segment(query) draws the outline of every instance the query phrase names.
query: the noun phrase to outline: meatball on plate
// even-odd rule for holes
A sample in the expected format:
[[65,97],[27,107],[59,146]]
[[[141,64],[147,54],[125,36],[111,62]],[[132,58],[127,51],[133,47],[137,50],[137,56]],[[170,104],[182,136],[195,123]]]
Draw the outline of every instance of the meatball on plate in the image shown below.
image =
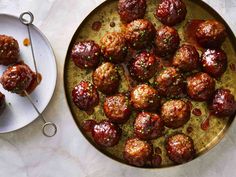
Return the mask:
[[180,42],[180,38],[177,30],[174,28],[167,26],[162,26],[158,28],[156,33],[155,40],[156,49],[158,54],[163,57],[168,57],[174,54],[177,49],[178,49]]
[[111,32],[113,33],[107,33],[102,37],[100,42],[101,44],[101,49],[102,53],[106,60],[111,62],[116,63],[124,62],[127,54],[127,44],[124,35],[121,33],[115,32]]
[[93,73],[93,77],[92,75],[93,81],[93,82],[96,88],[100,91],[105,94],[111,94],[115,93],[118,89],[120,81],[119,77],[120,77],[116,67],[115,65],[109,62],[107,62],[100,65]]
[[180,97],[183,95],[185,87],[184,79],[181,73],[176,68],[172,67],[166,67],[168,68],[164,68],[157,76],[154,80],[154,84],[155,88],[159,93],[161,95],[165,97],[169,97],[173,98],[176,97]]
[[223,50],[219,49],[207,49],[207,50],[203,52],[200,60],[202,69],[207,73],[213,77],[218,78],[226,71],[227,67],[228,60],[227,57],[226,53]]
[[104,112],[107,117],[108,117],[111,122],[118,123],[125,123],[129,118],[131,114],[131,107],[129,101],[129,100],[126,96],[122,94],[119,94],[117,95],[106,97],[104,104]]
[[235,95],[232,95],[230,90],[226,89],[217,89],[214,94],[212,101],[210,104],[210,110],[211,108],[214,115],[221,117],[231,116],[235,113],[236,109],[236,102],[234,96]]
[[92,136],[96,144],[97,144],[100,146],[107,147],[111,147],[117,145],[119,141],[120,140],[122,131],[121,130],[118,126],[108,121],[106,121],[104,120],[94,125],[92,131]]
[[137,19],[139,20],[135,20],[128,24],[125,31],[125,37],[127,41],[130,46],[136,49],[141,49],[147,47],[147,46],[152,44],[152,41],[155,35],[156,30],[152,23],[148,20],[144,19]]
[[6,106],[6,104],[5,95],[0,92],[0,116],[4,110]]
[[199,68],[199,56],[198,52],[194,46],[187,44],[183,44],[177,51],[174,56],[173,58],[172,65],[184,72],[190,72]]
[[191,160],[195,157],[195,150],[193,140],[188,136],[184,134],[178,133],[180,134],[176,134],[169,136],[166,140],[166,148],[167,154],[170,160],[171,160],[175,163],[181,164],[179,163],[184,163]]
[[74,104],[80,109],[86,111],[94,110],[93,109],[94,107],[98,105],[99,101],[99,96],[97,91],[95,87],[90,83],[85,81],[81,81],[78,85],[76,85],[72,91],[72,95]]
[[201,72],[197,73],[188,77],[187,80],[187,92],[190,98],[191,98],[196,101],[208,101],[212,96],[215,90],[215,80],[210,76],[206,73]]
[[[235,37],[229,27],[219,15],[208,5],[204,1],[174,0],[106,0],[91,13],[90,13],[77,29],[69,46],[64,68],[64,86],[67,100],[74,119],[78,127],[90,143],[100,151],[112,159],[137,168],[164,168],[183,164],[197,158],[215,146],[225,134],[234,119],[236,112],[236,52]],[[82,92],[77,92],[79,101],[74,102],[72,91],[81,81],[93,84],[90,91],[85,87]],[[75,60],[84,66],[85,62],[82,58],[89,58],[88,64],[93,64],[97,58],[95,54],[100,46],[99,63],[92,68],[77,67]],[[83,47],[79,56],[76,48],[89,40],[89,46],[95,48]],[[96,24],[100,24],[101,28],[96,30],[92,27]],[[77,56],[73,60],[72,52]],[[83,108],[89,108],[94,110],[89,111]]]
[[160,97],[159,93],[155,89],[150,86],[146,84],[141,84],[132,89],[131,94],[131,98],[130,98],[132,106],[137,110],[148,110],[155,111],[159,108],[160,104]]
[[24,64],[14,64],[16,65],[9,66],[3,73],[0,79],[0,81],[4,89],[10,92],[18,94],[24,96],[25,92],[24,94],[25,91],[29,93],[30,94],[35,88],[39,84],[40,84],[41,75],[39,74],[34,73],[28,65]]
[[146,4],[146,0],[119,0],[118,5],[118,12],[120,16],[121,21],[124,23],[128,23],[134,20],[140,19],[144,17],[146,10],[147,5]]
[[134,123],[134,132],[136,136],[140,139],[147,140],[155,139],[163,135],[164,127],[163,121],[162,120],[160,116],[156,114],[147,112],[142,112],[137,115],[137,116]]
[[73,60],[76,66],[80,67],[82,69],[87,68],[92,69],[96,67],[99,64],[100,60],[101,51],[100,46],[93,41],[83,41],[75,44],[71,52],[71,57]]
[[181,1],[183,0],[161,0],[159,4],[157,5],[156,14],[157,19],[161,21],[162,23],[166,25],[171,26],[175,25],[181,22],[185,19],[187,12],[186,6],[184,2]]
[[219,48],[224,41],[227,35],[226,30],[224,25],[218,21],[214,20],[207,20],[199,24],[198,28],[197,26],[196,36],[198,43],[202,46],[206,48]]
[[126,141],[124,150],[123,155],[125,160],[130,164],[136,166],[144,166],[147,162],[147,161],[151,159],[151,155],[152,155],[153,148],[151,144],[145,141],[140,140],[137,138],[131,138]]
[[159,58],[154,55],[156,54],[146,52],[142,52],[142,53],[137,54],[134,59],[131,60],[128,68],[129,68],[130,75],[132,76],[134,80],[142,81],[146,81],[152,78],[155,74],[157,72],[160,61],[160,59]]
[[[1,84],[0,91],[5,97],[5,109],[1,112],[0,121],[0,133],[10,132],[24,127],[36,119],[39,116],[33,107],[26,97],[22,96],[23,90],[27,90],[38,109],[42,113],[47,106],[53,95],[56,84],[57,75],[57,71],[55,57],[52,49],[48,40],[38,28],[32,24],[30,28],[32,40],[28,46],[24,46],[24,39],[28,40],[27,29],[25,25],[20,22],[19,17],[5,14],[0,14],[0,66],[0,70]],[[31,52],[31,45],[33,46],[38,72],[37,81],[36,79],[34,64]],[[0,108],[3,104],[3,97],[0,95]],[[37,23],[37,18],[35,18],[35,22]],[[36,82],[40,80],[39,84]]]
[[16,63],[18,59],[19,55],[19,45],[17,41],[17,40],[10,36],[2,35],[0,35],[0,64],[4,65],[8,65]]

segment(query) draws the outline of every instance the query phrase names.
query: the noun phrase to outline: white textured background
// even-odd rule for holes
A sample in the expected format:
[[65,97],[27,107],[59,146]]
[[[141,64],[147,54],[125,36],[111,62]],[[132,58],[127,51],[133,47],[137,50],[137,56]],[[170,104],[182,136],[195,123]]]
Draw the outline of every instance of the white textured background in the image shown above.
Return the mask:
[[[58,81],[56,91],[53,98],[44,114],[49,120],[53,120],[59,127],[59,133],[53,138],[49,139],[42,136],[41,131],[42,122],[38,119],[23,129],[10,133],[0,135],[0,177],[91,177],[137,177],[135,176],[150,177],[155,176],[162,177],[236,177],[236,122],[234,122],[228,133],[218,146],[209,152],[201,157],[189,163],[178,167],[156,170],[146,170],[138,169],[126,166],[109,159],[94,148],[83,137],[74,123],[65,100],[63,85],[63,65],[68,45],[74,32],[79,24],[93,8],[100,4],[104,0],[0,0],[0,13],[7,13],[19,16],[20,12],[30,10],[35,16],[34,24],[47,36],[54,50],[57,59],[58,69]],[[220,13],[228,23],[236,34],[236,0],[204,0]]]

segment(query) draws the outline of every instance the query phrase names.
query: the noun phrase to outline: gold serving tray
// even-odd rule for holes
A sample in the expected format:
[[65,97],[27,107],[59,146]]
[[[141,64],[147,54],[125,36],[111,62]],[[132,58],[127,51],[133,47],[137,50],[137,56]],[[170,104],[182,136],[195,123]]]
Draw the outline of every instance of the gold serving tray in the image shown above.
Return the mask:
[[[93,115],[89,115],[84,112],[79,110],[73,103],[71,93],[74,86],[83,80],[91,81],[92,70],[83,70],[74,65],[73,61],[70,57],[70,53],[73,45],[78,41],[91,39],[99,43],[100,39],[105,33],[113,31],[122,31],[123,27],[117,12],[117,0],[107,0],[90,13],[79,26],[74,35],[68,49],[64,69],[64,86],[67,99],[71,112],[76,123],[83,134],[91,144],[103,153],[112,158],[120,162],[125,163],[123,156],[124,143],[126,139],[133,136],[133,123],[135,116],[135,111],[126,124],[120,126],[122,129],[122,138],[117,146],[109,148],[99,148],[93,141],[90,134],[87,134],[82,128],[82,123],[84,120],[91,119],[100,120],[107,119],[103,112],[103,103],[105,96],[100,93],[100,104],[96,107]],[[165,131],[165,136],[159,138],[151,141],[154,147],[158,147],[162,149],[162,163],[161,168],[175,165],[167,158],[164,146],[165,137],[174,132],[182,132],[188,135],[193,139],[196,151],[198,157],[216,145],[223,137],[234,119],[234,116],[226,118],[218,118],[211,115],[209,129],[205,131],[201,129],[201,124],[207,117],[209,113],[206,102],[193,102],[192,100],[193,108],[201,108],[202,116],[196,116],[192,114],[189,122],[181,128],[174,130],[166,128]],[[228,36],[222,47],[223,50],[227,53],[228,59],[228,66],[227,70],[219,81],[217,81],[217,88],[223,87],[230,89],[233,95],[236,96],[236,72],[231,70],[229,66],[232,64],[236,63],[236,42],[234,34],[224,20],[208,5],[202,1],[198,0],[183,0],[186,4],[188,12],[187,15],[186,20],[179,25],[174,27],[179,30],[178,31],[181,38],[181,43],[184,43],[183,29],[189,19],[216,19],[224,24],[227,30]],[[154,17],[157,0],[147,0],[148,6],[145,18],[150,20],[154,24],[156,28],[162,24]],[[123,71],[120,66],[118,66],[122,81],[118,92],[129,91],[127,86],[128,82],[125,78]],[[96,31],[92,29],[92,24],[97,21],[101,22],[102,25],[100,30]],[[110,26],[111,21],[115,23],[115,27]],[[187,131],[188,127],[193,128],[192,132]]]

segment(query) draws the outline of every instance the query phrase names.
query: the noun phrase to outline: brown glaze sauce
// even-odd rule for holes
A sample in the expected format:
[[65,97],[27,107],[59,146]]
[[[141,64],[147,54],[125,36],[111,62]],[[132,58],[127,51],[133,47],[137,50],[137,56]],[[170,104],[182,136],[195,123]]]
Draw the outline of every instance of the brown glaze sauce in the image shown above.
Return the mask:
[[88,115],[92,115],[94,112],[94,108],[91,109],[86,111],[85,111]]
[[96,21],[94,22],[93,22],[92,26],[92,30],[97,31],[99,31],[101,29],[102,23],[100,21]]
[[115,25],[115,22],[111,21],[113,22],[110,22],[110,27],[115,27],[116,23]]
[[206,20],[201,20],[195,19],[193,20],[189,20],[184,28],[184,36],[185,42],[186,42],[196,47],[197,49],[202,50],[203,50],[201,46],[198,43],[195,35],[193,34],[195,34],[200,23],[204,22]]
[[194,114],[196,116],[201,116],[202,114],[201,110],[197,108],[195,108],[192,110],[192,114]]
[[[31,72],[32,76],[32,80],[30,84],[26,90],[27,93],[29,94],[33,92],[37,86],[41,83],[42,77],[43,76],[39,73],[37,73],[37,74],[32,71]],[[23,60],[19,60],[16,64],[25,64]],[[19,94],[22,96],[27,96],[23,93]]]
[[37,73],[37,76],[35,73],[33,77],[34,77],[31,83],[27,89],[26,90],[28,94],[32,93],[35,89],[40,83],[42,79],[42,78],[41,74]]
[[193,129],[190,125],[187,129],[187,133],[189,134],[193,132]]
[[234,63],[231,63],[229,66],[231,70],[235,72],[236,71],[236,67]]
[[96,126],[96,121],[95,121],[91,119],[89,120],[85,120],[82,124],[82,128],[87,132],[91,132],[94,126],[95,124]]
[[171,61],[166,59],[160,58],[160,65],[159,69],[165,69],[167,67],[173,66],[172,65]]
[[128,81],[128,90],[131,91],[133,87],[135,87],[137,84],[137,82],[132,79],[129,72],[127,66],[126,68],[126,64],[121,64],[123,72],[124,72],[125,79]]
[[155,154],[161,154],[162,152],[161,148],[160,147],[156,147],[154,150]]
[[188,100],[187,103],[189,105],[190,111],[193,107],[193,106],[192,102]]

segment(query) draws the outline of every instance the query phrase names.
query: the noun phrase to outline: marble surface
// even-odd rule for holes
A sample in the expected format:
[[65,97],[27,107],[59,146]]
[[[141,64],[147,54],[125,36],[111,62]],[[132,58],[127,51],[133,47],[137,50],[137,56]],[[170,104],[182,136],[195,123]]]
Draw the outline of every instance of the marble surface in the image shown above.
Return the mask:
[[[92,147],[82,135],[76,126],[70,113],[66,102],[63,87],[63,68],[66,51],[73,34],[80,23],[93,8],[100,4],[104,0],[5,0],[0,0],[0,13],[5,13],[17,15],[21,12],[30,10],[35,16],[35,20],[34,24],[41,29],[50,41],[55,53],[57,59],[58,73],[58,81],[54,96],[44,114],[48,119],[54,121],[59,127],[58,134],[53,138],[46,138],[41,133],[41,129],[42,121],[38,119],[24,128],[14,132],[5,134],[0,134],[0,177],[63,177],[67,176],[74,177],[88,177],[92,176],[101,177],[106,177],[110,176],[115,177],[145,176],[172,177],[232,177],[236,176],[236,170],[235,166],[236,162],[236,123],[235,121],[225,137],[214,149],[201,157],[191,162],[184,165],[172,168],[152,170],[139,169],[127,166],[114,161],[105,156]],[[235,18],[236,12],[236,0],[205,0],[222,15],[236,34],[236,22]]]

